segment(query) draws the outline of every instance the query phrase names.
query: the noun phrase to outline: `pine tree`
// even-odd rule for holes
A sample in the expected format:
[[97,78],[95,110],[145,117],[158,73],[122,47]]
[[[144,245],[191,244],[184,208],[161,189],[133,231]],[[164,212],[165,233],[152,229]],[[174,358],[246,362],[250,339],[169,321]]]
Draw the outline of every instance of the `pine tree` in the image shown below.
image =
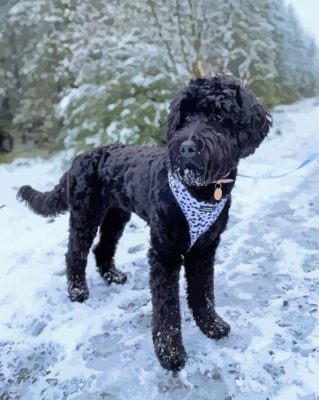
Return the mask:
[[28,1],[19,1],[9,10],[1,32],[3,41],[5,45],[5,61],[6,67],[1,74],[4,82],[4,87],[10,99],[11,108],[14,113],[13,130],[22,142],[36,142],[44,144],[51,143],[56,144],[60,125],[59,120],[55,117],[54,108],[58,98],[58,94],[62,87],[69,83],[68,77],[66,73],[58,69],[59,63],[64,56],[63,41],[63,31],[66,27],[67,19],[63,2],[58,0],[48,2],[40,0],[36,2]]
[[230,73],[246,81],[260,99],[269,106],[283,102],[291,102],[303,96],[313,96],[318,85],[318,50],[314,42],[305,34],[291,9],[286,9],[282,0],[135,0],[89,0],[84,2],[79,0],[11,0],[0,27],[0,82],[3,94],[10,98],[10,106],[14,117],[11,129],[16,135],[44,146],[54,146],[58,142],[77,151],[118,140],[130,143],[161,142],[160,131],[166,117],[168,104],[178,90],[191,78],[210,73]]

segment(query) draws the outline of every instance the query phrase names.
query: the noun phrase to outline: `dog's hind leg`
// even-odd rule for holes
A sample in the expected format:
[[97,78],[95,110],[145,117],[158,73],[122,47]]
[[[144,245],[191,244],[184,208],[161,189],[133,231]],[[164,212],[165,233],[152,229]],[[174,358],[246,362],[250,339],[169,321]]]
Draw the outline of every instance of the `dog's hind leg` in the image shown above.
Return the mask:
[[127,280],[127,276],[115,267],[114,262],[114,256],[118,242],[124,230],[126,223],[130,220],[131,213],[120,208],[113,207],[107,210],[100,227],[100,238],[99,242],[94,249],[94,252],[99,273],[107,284],[115,283],[122,284]]
[[187,296],[188,304],[193,314],[196,323],[203,333],[207,336],[213,339],[219,339],[229,334],[230,326],[216,313],[214,305],[214,258],[219,239],[209,248],[199,248],[193,247],[185,257],[184,261],[187,284]]
[[87,257],[97,231],[99,222],[96,215],[94,219],[91,215],[84,214],[79,211],[72,210],[70,216],[70,231],[68,249],[66,256],[67,274],[69,298],[73,301],[83,302],[89,297],[89,293],[85,277],[85,272],[87,261]]

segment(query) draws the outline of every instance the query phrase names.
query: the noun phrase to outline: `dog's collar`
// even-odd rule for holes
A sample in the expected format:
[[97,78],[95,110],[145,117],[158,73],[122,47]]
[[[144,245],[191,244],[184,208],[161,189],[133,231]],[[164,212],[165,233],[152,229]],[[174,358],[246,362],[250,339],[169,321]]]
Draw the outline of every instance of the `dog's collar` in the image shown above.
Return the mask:
[[212,181],[212,183],[222,184],[223,183],[229,183],[234,182],[234,179],[228,178],[222,178],[215,181]]
[[168,170],[168,182],[171,190],[183,213],[188,223],[190,239],[191,242],[190,247],[191,248],[199,237],[203,234],[214,224],[221,213],[227,201],[227,195],[221,198],[218,203],[214,204],[204,201],[199,201],[191,195],[183,183],[179,180]]

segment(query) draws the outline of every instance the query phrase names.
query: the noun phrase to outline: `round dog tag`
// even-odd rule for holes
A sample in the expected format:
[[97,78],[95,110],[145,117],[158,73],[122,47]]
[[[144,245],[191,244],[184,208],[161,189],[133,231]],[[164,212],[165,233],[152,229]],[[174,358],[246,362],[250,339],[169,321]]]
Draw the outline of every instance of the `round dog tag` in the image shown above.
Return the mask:
[[222,185],[220,183],[216,183],[215,185],[214,198],[215,200],[219,201],[222,197]]

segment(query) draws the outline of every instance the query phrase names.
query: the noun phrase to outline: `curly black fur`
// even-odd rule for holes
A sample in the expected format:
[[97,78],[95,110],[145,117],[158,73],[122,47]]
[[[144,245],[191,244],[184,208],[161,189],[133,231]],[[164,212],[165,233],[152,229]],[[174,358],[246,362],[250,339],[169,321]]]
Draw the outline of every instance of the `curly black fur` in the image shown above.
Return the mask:
[[186,220],[168,185],[168,168],[177,178],[182,180],[193,196],[213,203],[214,180],[227,176],[235,180],[239,159],[253,153],[267,134],[271,123],[271,117],[247,89],[231,77],[217,76],[194,80],[172,101],[165,131],[167,146],[163,148],[114,144],[99,148],[77,157],[69,170],[51,192],[41,193],[26,185],[19,190],[18,197],[26,202],[36,213],[46,216],[52,216],[66,211],[70,211],[70,236],[66,258],[69,295],[72,301],[85,301],[89,294],[85,278],[85,270],[88,254],[97,231],[100,226],[100,240],[94,251],[99,272],[106,283],[123,283],[127,277],[115,268],[113,259],[117,243],[133,211],[150,225],[151,243],[149,252],[150,282],[153,309],[152,330],[155,351],[162,366],[167,369],[178,370],[185,366],[186,354],[182,343],[179,298],[179,276],[181,267],[184,262],[187,285],[187,299],[197,324],[204,334],[213,339],[218,339],[228,334],[230,327],[215,311],[213,288],[214,257],[222,233],[226,227],[234,182],[223,185],[223,193],[229,195],[225,207],[214,225],[196,241],[189,251],[190,239]]

